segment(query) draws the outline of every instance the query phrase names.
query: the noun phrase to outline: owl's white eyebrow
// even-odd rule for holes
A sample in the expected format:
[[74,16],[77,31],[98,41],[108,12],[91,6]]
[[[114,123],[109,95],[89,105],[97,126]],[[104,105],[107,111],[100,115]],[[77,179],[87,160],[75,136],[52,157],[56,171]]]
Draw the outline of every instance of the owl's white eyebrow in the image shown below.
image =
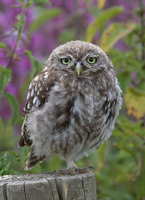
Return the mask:
[[68,57],[73,58],[73,56],[69,54],[64,55],[58,57],[61,59],[66,58]]
[[89,56],[94,57],[98,57],[100,55],[98,54],[90,53],[86,55],[85,58],[87,58],[88,56],[91,57]]

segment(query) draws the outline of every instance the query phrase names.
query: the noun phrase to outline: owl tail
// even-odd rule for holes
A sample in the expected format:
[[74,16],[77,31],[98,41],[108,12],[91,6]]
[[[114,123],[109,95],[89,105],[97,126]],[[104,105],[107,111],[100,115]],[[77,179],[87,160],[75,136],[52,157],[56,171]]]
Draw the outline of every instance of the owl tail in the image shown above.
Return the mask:
[[32,168],[39,162],[41,162],[45,160],[46,158],[46,156],[37,157],[37,156],[33,154],[33,150],[31,149],[28,155],[28,157],[26,163],[25,170],[28,170]]
[[25,144],[23,137],[22,135],[18,143],[18,147],[22,147],[26,145]]

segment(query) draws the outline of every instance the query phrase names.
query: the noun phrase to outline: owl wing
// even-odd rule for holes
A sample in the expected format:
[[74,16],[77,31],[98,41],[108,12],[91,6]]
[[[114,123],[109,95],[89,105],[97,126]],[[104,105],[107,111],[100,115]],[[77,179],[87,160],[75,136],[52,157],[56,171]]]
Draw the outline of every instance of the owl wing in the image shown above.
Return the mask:
[[31,112],[33,108],[38,108],[38,109],[43,106],[45,102],[49,95],[51,89],[54,85],[56,78],[56,73],[51,72],[48,70],[46,71],[42,71],[35,77],[34,77],[29,86],[26,104],[23,110],[24,115],[25,113],[25,118],[22,126],[21,133],[21,138],[20,138],[18,146],[21,147],[27,145],[27,146],[31,146],[32,142],[30,139],[30,135],[27,129],[27,115]]
[[43,106],[44,103],[49,94],[51,88],[54,84],[56,77],[57,76],[53,73],[48,72],[50,71],[42,71],[35,77],[34,77],[29,86],[27,97],[26,105],[25,106],[23,110],[24,115],[25,114],[29,113],[33,106],[34,107],[38,108],[42,106]]

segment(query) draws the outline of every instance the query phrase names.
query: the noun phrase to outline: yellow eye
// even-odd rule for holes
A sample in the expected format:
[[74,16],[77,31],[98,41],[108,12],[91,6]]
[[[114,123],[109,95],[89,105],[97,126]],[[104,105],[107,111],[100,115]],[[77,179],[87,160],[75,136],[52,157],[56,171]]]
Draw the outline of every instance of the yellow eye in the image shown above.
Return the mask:
[[97,58],[95,57],[89,57],[88,56],[87,61],[89,64],[93,64],[97,62]]
[[66,65],[70,63],[71,62],[71,58],[62,58],[61,61],[62,64]]

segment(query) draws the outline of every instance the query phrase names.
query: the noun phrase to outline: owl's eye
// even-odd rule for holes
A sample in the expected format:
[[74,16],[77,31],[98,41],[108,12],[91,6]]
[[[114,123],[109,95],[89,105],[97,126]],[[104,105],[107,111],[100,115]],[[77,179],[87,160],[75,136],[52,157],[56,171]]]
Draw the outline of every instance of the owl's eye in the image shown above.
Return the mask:
[[97,58],[95,57],[89,57],[86,59],[89,64],[93,64],[97,62]]
[[61,59],[61,63],[65,65],[69,64],[71,62],[71,58],[67,57],[69,58],[63,58]]

